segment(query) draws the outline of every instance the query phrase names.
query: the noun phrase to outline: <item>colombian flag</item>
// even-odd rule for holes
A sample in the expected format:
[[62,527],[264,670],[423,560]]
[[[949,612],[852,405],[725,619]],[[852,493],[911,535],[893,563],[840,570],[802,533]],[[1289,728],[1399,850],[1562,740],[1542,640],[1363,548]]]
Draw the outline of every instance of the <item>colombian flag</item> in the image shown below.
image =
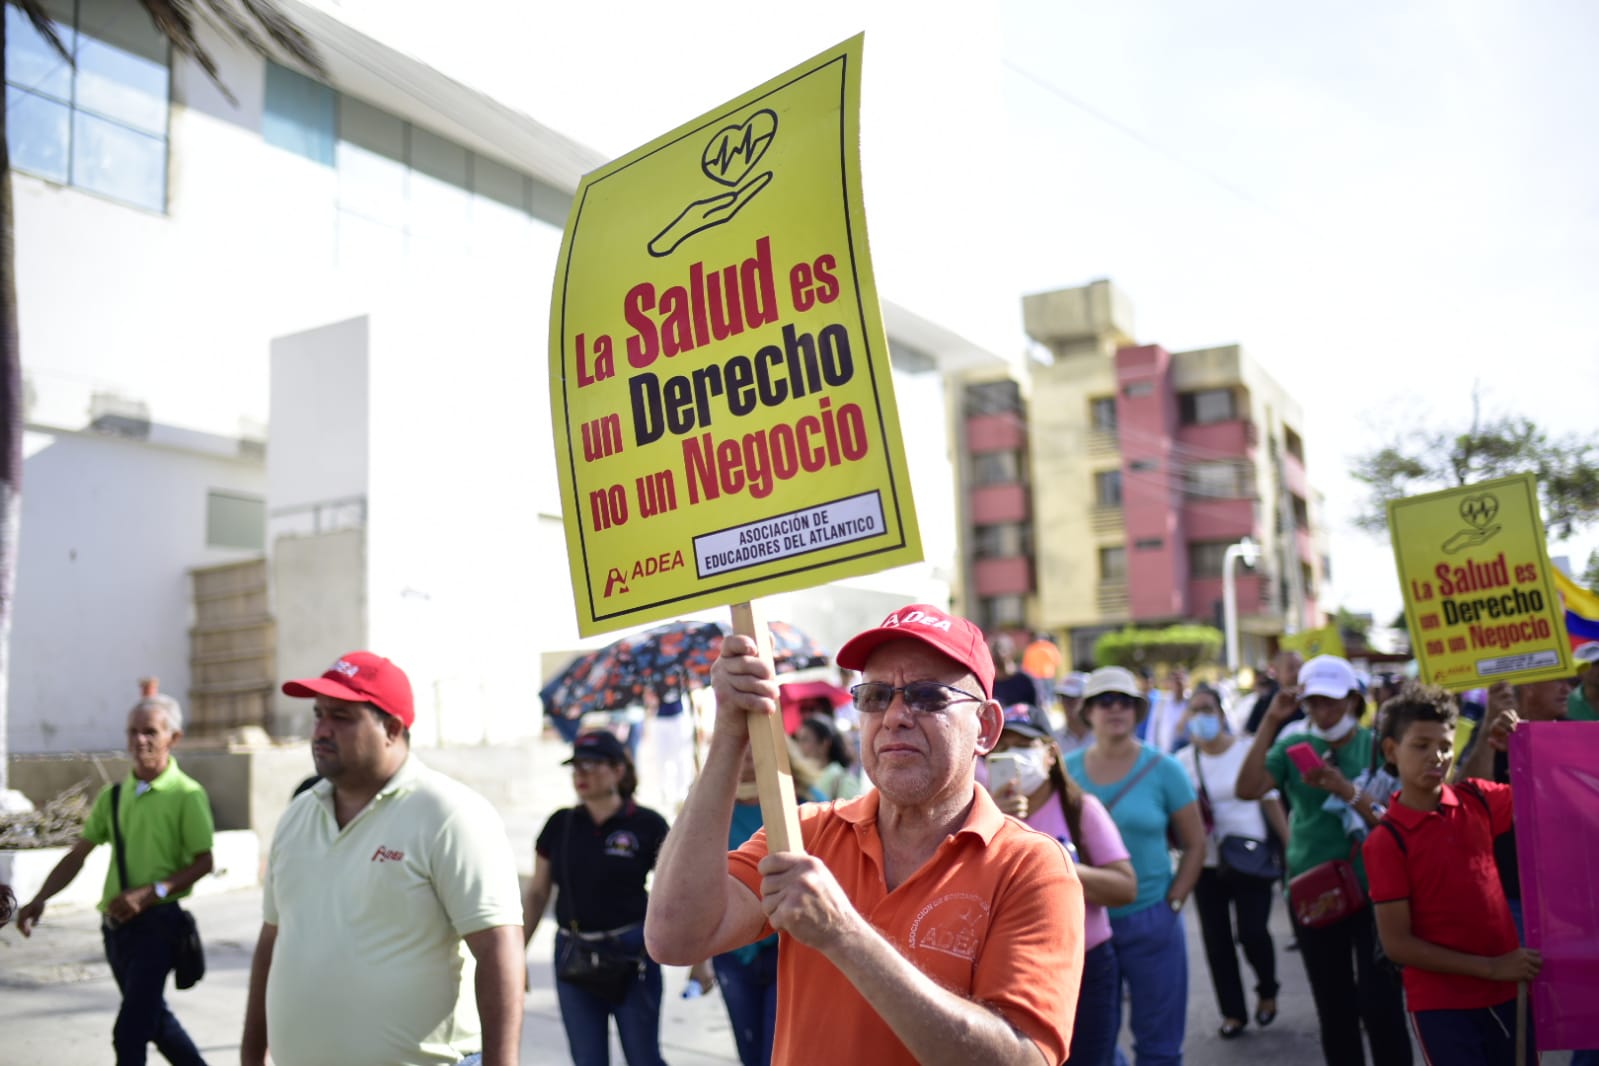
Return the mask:
[[1570,642],[1573,650],[1589,642],[1599,642],[1599,596],[1583,588],[1557,569],[1551,568],[1564,605],[1566,625]]

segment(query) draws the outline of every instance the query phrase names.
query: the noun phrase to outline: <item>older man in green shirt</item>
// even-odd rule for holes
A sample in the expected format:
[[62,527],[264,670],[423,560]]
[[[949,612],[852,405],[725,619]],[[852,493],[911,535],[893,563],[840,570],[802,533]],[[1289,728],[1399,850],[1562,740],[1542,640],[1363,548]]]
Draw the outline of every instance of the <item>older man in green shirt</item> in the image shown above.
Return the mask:
[[126,884],[115,856],[108,867],[101,903],[105,951],[123,998],[112,1033],[118,1066],[145,1063],[150,1042],[174,1065],[204,1064],[198,1049],[165,1003],[164,992],[183,918],[175,902],[188,894],[193,883],[212,870],[213,819],[204,788],[181,771],[169,752],[182,736],[181,708],[173,698],[151,693],[134,706],[127,719],[127,749],[134,765],[129,775],[119,784],[106,786],[98,795],[79,839],[47,877],[36,897],[17,912],[18,928],[26,937],[43,914],[45,903],[73,880],[96,845],[114,842],[113,799],[121,832]]

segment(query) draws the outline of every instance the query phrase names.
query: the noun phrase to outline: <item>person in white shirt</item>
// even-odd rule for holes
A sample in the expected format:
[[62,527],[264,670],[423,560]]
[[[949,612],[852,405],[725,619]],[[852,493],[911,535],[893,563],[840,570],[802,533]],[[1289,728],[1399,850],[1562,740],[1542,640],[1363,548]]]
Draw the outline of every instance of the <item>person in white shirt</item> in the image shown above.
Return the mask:
[[1080,672],[1072,672],[1054,685],[1057,708],[1063,720],[1063,726],[1053,734],[1063,756],[1090,746],[1094,739],[1092,731],[1087,722],[1082,716],[1083,696],[1087,675]]
[[1159,752],[1172,753],[1185,738],[1182,726],[1187,705],[1187,674],[1179,667],[1173,667],[1167,675],[1165,690],[1151,693],[1147,740]]
[[[1179,727],[1193,742],[1176,757],[1199,794],[1202,813],[1208,808],[1210,821],[1204,867],[1194,892],[1212,981],[1223,1022],[1217,1033],[1228,1040],[1244,1030],[1248,1015],[1236,951],[1240,945],[1256,977],[1256,1024],[1266,1026],[1276,1017],[1275,949],[1267,926],[1276,879],[1223,862],[1221,842],[1238,837],[1227,849],[1242,848],[1249,853],[1267,853],[1266,830],[1268,818],[1282,839],[1287,839],[1287,818],[1275,791],[1257,802],[1237,799],[1234,786],[1248,749],[1232,736],[1216,690],[1201,684],[1193,689]],[[1233,913],[1237,919],[1236,944],[1233,929]]]

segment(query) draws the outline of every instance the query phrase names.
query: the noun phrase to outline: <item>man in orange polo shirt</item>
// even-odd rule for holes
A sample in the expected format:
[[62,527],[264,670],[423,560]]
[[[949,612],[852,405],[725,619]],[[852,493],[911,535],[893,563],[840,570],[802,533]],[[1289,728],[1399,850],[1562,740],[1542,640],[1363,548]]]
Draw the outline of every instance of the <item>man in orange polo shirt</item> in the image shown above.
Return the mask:
[[979,628],[930,605],[912,605],[845,643],[836,662],[864,675],[852,693],[861,719],[863,763],[876,788],[856,800],[806,805],[799,814],[806,853],[767,853],[764,831],[731,855],[724,848],[748,732],[746,714],[778,712],[775,678],[747,638],[728,637],[713,673],[717,702],[716,724],[703,770],[660,855],[646,922],[646,941],[654,959],[682,966],[758,939],[775,929],[780,935],[776,1063],[835,1062],[1052,1065],[1066,1059],[1082,968],[1083,902],[1081,886],[1059,842],[1001,814],[973,774],[975,756],[991,750],[1003,727],[1003,709],[991,697],[995,668]]

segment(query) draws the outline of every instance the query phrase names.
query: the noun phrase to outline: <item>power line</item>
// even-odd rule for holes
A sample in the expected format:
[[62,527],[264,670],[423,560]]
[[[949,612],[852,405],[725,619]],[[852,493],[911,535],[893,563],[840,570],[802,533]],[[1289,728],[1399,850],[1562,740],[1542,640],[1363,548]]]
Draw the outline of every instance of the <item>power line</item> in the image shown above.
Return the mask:
[[1062,102],[1078,110],[1151,151],[1202,177],[1241,201],[1268,214],[1273,213],[1271,208],[1243,189],[1210,170],[1196,164],[1176,152],[1169,149],[1130,126],[1100,110],[1012,60],[1001,59],[1003,66]]

